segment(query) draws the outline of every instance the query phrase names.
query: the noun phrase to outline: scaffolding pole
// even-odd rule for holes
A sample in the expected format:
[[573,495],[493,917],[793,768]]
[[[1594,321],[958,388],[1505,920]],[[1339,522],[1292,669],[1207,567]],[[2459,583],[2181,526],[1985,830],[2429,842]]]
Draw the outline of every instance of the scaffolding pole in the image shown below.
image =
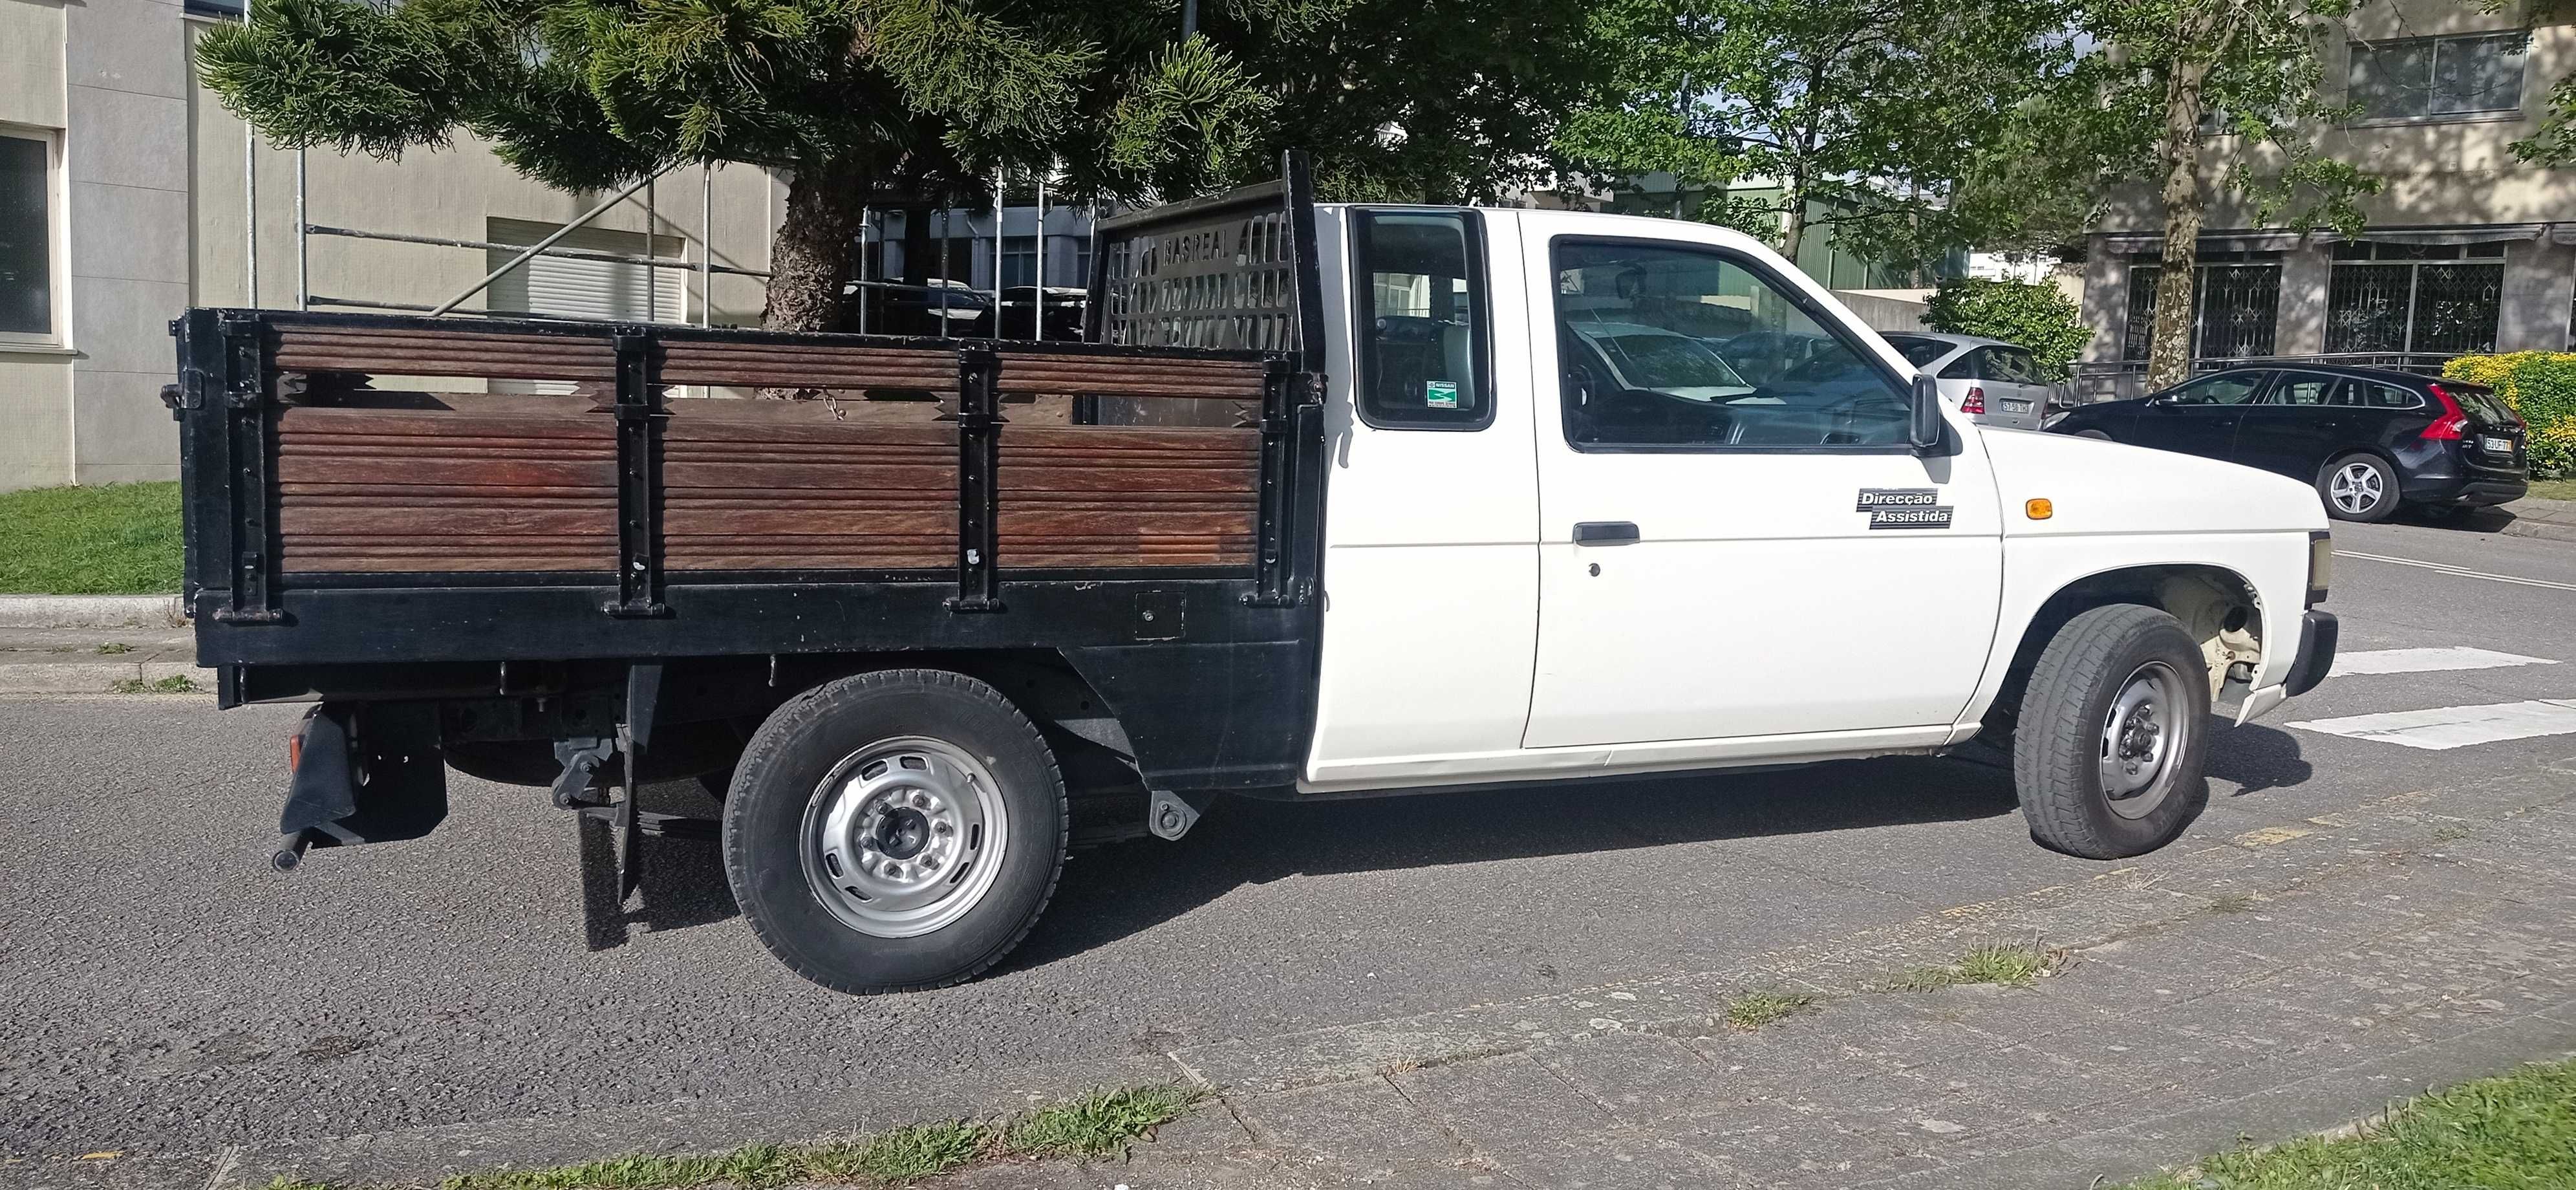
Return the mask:
[[701,181],[702,218],[700,252],[701,308],[701,326],[712,327],[712,284],[713,272],[712,249],[712,165],[701,162]]
[[1048,253],[1046,196],[1047,176],[1042,172],[1036,180],[1036,219],[1034,288],[1035,292],[1036,310],[1033,320],[1033,340],[1042,341],[1047,337],[1043,322],[1048,298],[1046,283],[1047,257]]
[[[649,178],[645,190],[645,256],[658,262],[656,188]],[[646,287],[646,323],[658,322],[658,274],[648,270],[645,275]]]
[[[857,280],[857,333],[864,335],[868,332],[868,248],[871,225],[875,217],[872,206],[863,206],[858,241],[858,259],[855,272]],[[878,238],[880,245],[883,239],[880,233]]]
[[295,179],[294,212],[297,231],[295,256],[297,277],[296,309],[302,311],[310,309],[309,257],[307,199],[307,151],[298,147],[295,158]]
[[1003,338],[1003,269],[1005,250],[1004,227],[1004,208],[1007,180],[1006,167],[997,167],[993,206],[994,225],[993,262],[993,323],[991,329],[992,338]]

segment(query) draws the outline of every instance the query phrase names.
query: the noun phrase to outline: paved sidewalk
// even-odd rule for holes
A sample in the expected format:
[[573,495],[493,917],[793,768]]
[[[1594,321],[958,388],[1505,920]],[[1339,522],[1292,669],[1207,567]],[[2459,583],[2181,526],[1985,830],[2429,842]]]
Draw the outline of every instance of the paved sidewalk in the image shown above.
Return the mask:
[[2476,515],[2482,519],[2494,518],[2496,510],[2510,515],[2511,519],[2495,527],[2496,531],[2509,535],[2576,543],[2576,502],[2528,497],[2499,507],[2494,511],[2482,510]]
[[[2417,1091],[2576,1052],[2576,788],[2576,756],[2536,772],[2384,798],[2330,815],[2263,826],[2210,846],[2149,856],[2091,877],[1756,957],[1739,965],[1248,1042],[1229,1041],[1027,1074],[1002,1084],[865,1085],[780,1112],[704,1101],[82,1166],[52,1161],[7,1172],[35,1186],[266,1185],[276,1173],[349,1181],[429,1181],[458,1169],[571,1161],[624,1151],[704,1149],[998,1110],[1088,1085],[1188,1079],[1220,1094],[1119,1164],[991,1167],[933,1184],[972,1187],[1700,1187],[2081,1187],[2133,1177],[2238,1142],[2279,1140],[2357,1120]],[[2026,990],[1974,987],[1925,992],[1881,991],[1891,971],[1953,960],[1973,944],[2033,941],[2068,948],[2068,965]],[[1747,1032],[1722,1024],[1726,1003],[1749,991],[1813,994],[1816,1011]]]
[[185,627],[0,627],[0,694],[95,694],[116,692],[119,685],[169,683],[184,677],[198,690],[213,689],[214,671],[196,667],[194,631]]

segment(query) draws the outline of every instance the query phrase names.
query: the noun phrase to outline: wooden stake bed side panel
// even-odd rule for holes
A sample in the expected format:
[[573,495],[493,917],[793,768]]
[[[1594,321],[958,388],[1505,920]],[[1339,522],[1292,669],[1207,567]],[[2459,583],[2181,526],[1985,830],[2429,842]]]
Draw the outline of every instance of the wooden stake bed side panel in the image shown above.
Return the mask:
[[616,566],[616,457],[612,422],[589,398],[528,396],[472,400],[473,410],[287,407],[276,414],[279,553],[283,572],[613,572]]
[[[342,399],[379,401],[395,407],[287,406],[277,416],[280,555],[283,572],[614,572],[617,562],[617,456],[611,410],[593,397],[354,393]],[[958,549],[958,432],[953,422],[861,420],[817,402],[694,400],[673,402],[662,440],[662,562],[668,571],[954,568]],[[998,557],[1005,569],[1253,565],[1256,539],[1259,431],[1249,429],[1004,426],[1000,434]]]

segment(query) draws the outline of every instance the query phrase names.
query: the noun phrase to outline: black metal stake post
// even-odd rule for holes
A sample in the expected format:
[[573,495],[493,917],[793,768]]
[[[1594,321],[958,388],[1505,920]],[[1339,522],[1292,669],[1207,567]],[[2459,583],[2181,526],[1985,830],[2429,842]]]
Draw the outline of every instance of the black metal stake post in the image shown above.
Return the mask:
[[1294,602],[1288,578],[1287,542],[1290,514],[1288,499],[1290,468],[1295,457],[1293,436],[1297,425],[1295,402],[1302,386],[1287,356],[1273,356],[1268,362],[1264,377],[1260,435],[1260,488],[1258,493],[1256,578],[1255,589],[1243,597],[1250,606],[1271,607],[1289,606]]
[[615,335],[616,371],[616,445],[619,474],[618,501],[618,597],[603,608],[609,615],[622,618],[664,617],[661,535],[660,474],[664,425],[668,417],[657,375],[654,338],[649,327],[624,327]]
[[959,594],[946,604],[954,612],[997,612],[1005,610],[998,593],[997,561],[998,525],[998,434],[1004,420],[997,412],[1002,359],[991,343],[975,343],[959,349]]
[[263,381],[263,330],[253,314],[227,311],[219,320],[226,426],[232,487],[230,518],[231,573],[229,606],[216,610],[215,619],[226,623],[275,624],[284,621],[270,577],[275,560],[274,525],[267,504],[272,422]]
[[643,758],[651,745],[664,669],[660,663],[630,665],[624,721],[619,728],[619,742],[624,764],[624,785],[613,811],[619,867],[619,899],[621,903],[639,889],[642,871],[640,840],[644,825],[638,802]]

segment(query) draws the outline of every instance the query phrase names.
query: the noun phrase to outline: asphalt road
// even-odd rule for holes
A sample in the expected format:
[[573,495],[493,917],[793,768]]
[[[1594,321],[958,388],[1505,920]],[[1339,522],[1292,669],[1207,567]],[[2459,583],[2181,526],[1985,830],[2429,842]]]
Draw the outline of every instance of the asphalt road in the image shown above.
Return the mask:
[[[628,921],[585,931],[573,824],[538,792],[454,779],[449,823],[425,842],[316,854],[291,877],[266,869],[292,707],[216,712],[201,699],[0,700],[0,872],[0,1156],[175,1152],[709,1097],[756,1105],[897,1082],[1173,1050],[1686,971],[1724,970],[1734,958],[2103,871],[2029,842],[2003,772],[1958,760],[1901,759],[1571,790],[1432,796],[1327,805],[1221,803],[1183,844],[1143,841],[1077,856],[1046,918],[1016,956],[979,983],[935,993],[853,1000],[802,983],[770,960],[739,921],[709,843],[657,842],[648,883]],[[2343,530],[2335,582],[2347,651],[2470,647],[2560,663],[2345,676],[2214,745],[2212,807],[2194,833],[2208,839],[2405,790],[2511,773],[2567,784],[2576,733],[2429,750],[2287,725],[2386,712],[2576,697],[2576,546],[2404,524]]]

